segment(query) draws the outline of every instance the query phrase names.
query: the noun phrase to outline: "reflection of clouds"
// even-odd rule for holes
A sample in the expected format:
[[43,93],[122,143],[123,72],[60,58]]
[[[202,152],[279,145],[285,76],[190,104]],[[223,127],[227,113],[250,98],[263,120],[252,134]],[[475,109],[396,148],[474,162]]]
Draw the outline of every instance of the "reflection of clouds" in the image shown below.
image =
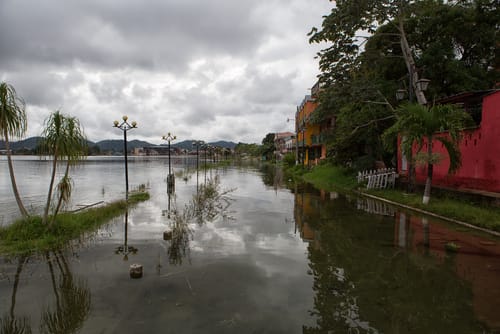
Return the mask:
[[209,252],[212,254],[225,255],[237,255],[246,253],[244,238],[239,231],[232,230],[218,227],[217,224],[206,224],[195,232],[194,240],[191,243],[193,251],[194,250],[206,253]]
[[307,250],[307,245],[299,239],[288,234],[280,234],[275,236],[264,234],[259,234],[255,243],[256,248],[258,248],[274,255],[276,255],[293,258],[303,255]]

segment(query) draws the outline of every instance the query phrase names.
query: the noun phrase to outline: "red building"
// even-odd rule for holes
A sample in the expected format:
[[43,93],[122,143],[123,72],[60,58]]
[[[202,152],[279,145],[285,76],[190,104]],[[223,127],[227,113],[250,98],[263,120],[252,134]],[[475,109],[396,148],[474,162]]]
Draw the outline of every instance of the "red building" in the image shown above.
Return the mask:
[[[439,153],[443,160],[434,166],[433,173],[433,185],[458,189],[471,189],[492,192],[500,192],[500,89],[487,91],[462,93],[436,102],[442,104],[447,103],[460,105],[471,114],[476,123],[477,127],[463,131],[463,137],[459,145],[462,156],[462,167],[454,174],[448,175],[449,157],[441,143],[436,141],[432,143],[434,153]],[[398,153],[398,172],[402,175],[407,175],[408,163],[399,148]],[[417,183],[424,183],[427,175],[427,166],[416,166],[416,177]],[[422,149],[426,151],[426,143]]]

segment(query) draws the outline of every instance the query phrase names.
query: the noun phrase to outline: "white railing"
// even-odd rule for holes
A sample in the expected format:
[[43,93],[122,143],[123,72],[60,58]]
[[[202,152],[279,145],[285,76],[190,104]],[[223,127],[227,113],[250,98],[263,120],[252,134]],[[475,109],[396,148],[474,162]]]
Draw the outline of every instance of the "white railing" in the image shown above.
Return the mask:
[[358,178],[357,176],[358,183],[367,182],[367,189],[384,189],[389,187],[393,188],[395,184],[395,181],[397,177],[397,174],[394,168],[382,168],[384,169],[370,170],[366,170],[358,173]]

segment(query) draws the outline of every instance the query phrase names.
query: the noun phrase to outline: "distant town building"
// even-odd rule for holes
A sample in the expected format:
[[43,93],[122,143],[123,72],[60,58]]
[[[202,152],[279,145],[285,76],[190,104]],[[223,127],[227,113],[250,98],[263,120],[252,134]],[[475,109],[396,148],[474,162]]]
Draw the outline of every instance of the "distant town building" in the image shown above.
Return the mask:
[[290,152],[294,152],[294,141],[295,135],[291,132],[283,132],[279,133],[275,133],[274,139],[275,149],[276,147],[275,155],[277,160],[282,160],[283,156]]

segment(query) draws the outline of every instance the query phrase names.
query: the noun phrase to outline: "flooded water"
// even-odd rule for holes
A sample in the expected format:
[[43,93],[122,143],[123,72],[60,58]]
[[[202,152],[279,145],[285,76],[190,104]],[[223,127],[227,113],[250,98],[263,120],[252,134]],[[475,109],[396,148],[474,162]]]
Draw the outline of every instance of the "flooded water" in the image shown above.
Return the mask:
[[[251,167],[235,167],[176,176],[176,194],[168,196],[165,180],[169,162],[164,158],[136,158],[128,165],[131,188],[145,183],[152,198],[140,204],[102,228],[81,244],[76,243],[69,249],[23,258],[2,258],[0,264],[0,333],[342,333],[500,333],[500,241],[453,225],[404,212],[375,201],[324,192],[301,186],[284,186],[283,175],[272,168],[268,170]],[[124,197],[123,159],[89,160],[77,168],[73,175],[75,194],[72,207]],[[47,162],[26,159],[18,162],[21,193],[34,212],[43,204],[48,172]],[[10,196],[7,169],[0,162],[3,172],[0,182],[2,211],[5,223],[17,214]],[[203,200],[203,210],[193,206],[193,195],[203,193],[203,184],[215,184],[218,191],[215,201]],[[129,266],[136,263],[143,266],[143,278],[130,279]],[[450,242],[459,246],[458,252],[445,251]],[[174,168],[178,174],[185,168],[177,163]]]

